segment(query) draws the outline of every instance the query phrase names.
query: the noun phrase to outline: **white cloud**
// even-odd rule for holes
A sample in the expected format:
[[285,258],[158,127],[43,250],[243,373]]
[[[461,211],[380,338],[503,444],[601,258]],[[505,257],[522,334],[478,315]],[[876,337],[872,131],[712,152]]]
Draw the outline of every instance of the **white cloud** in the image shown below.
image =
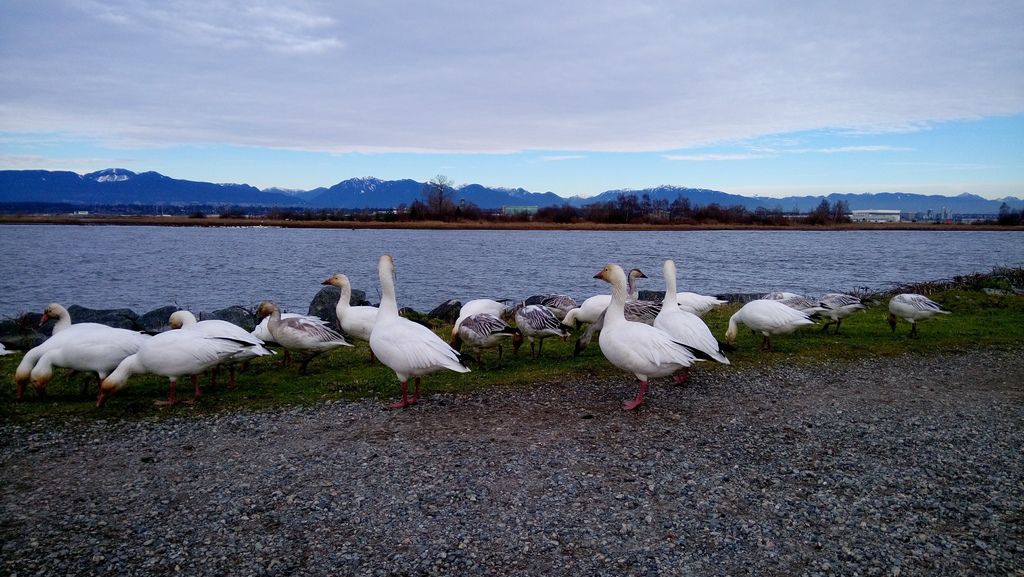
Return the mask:
[[578,160],[587,158],[587,155],[572,154],[568,155],[555,155],[541,156],[540,159],[547,162],[556,162],[574,160]]
[[736,153],[732,154],[722,153],[707,153],[705,154],[694,154],[690,155],[682,154],[673,154],[663,155],[663,158],[674,161],[694,161],[698,162],[707,161],[728,161],[743,160],[765,158],[771,156],[764,154]]
[[654,0],[633,5],[606,0],[502,4],[461,1],[442,3],[300,1],[285,5],[267,0],[93,0],[83,3],[42,0],[8,6],[0,30],[0,109],[5,130],[85,135],[130,146],[210,143],[325,151],[669,151],[760,136],[829,128],[864,134],[921,129],[936,121],[1024,113],[1024,4],[1016,0],[909,2],[867,1],[848,6],[809,0],[775,4]]
[[814,152],[824,153],[828,154],[858,152],[900,152],[914,150],[911,148],[886,145],[862,145],[858,146],[851,146],[835,147],[814,149]]

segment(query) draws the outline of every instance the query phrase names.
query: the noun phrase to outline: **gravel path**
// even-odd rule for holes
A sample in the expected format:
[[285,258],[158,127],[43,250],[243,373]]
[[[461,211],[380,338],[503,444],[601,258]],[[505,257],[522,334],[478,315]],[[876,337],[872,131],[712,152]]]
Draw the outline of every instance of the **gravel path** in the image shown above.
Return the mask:
[[626,377],[602,384],[578,381],[468,395],[435,395],[408,411],[385,411],[383,402],[338,403],[270,412],[170,418],[159,421],[76,424],[55,428],[0,426],[0,529],[2,572],[11,575],[786,575],[1024,575],[1024,351],[986,350],[947,356],[868,360],[826,367],[731,368],[711,375],[697,371],[685,388],[657,382],[639,414],[622,413],[619,402],[636,392]]

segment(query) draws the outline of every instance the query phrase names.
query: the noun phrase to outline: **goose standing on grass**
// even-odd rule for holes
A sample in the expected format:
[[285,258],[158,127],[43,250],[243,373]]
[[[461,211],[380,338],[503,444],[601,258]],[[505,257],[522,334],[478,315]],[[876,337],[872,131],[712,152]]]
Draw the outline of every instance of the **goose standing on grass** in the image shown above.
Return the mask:
[[254,345],[250,342],[224,337],[209,336],[197,330],[170,330],[158,334],[146,340],[136,353],[128,356],[100,383],[100,392],[97,399],[97,406],[103,406],[109,397],[125,387],[130,377],[136,374],[153,374],[169,378],[169,392],[167,401],[155,401],[158,406],[171,406],[177,403],[176,390],[178,378],[190,375],[194,389],[193,404],[202,396],[197,376],[221,363],[237,358],[246,348],[262,349],[262,355],[271,353],[260,345]]
[[451,335],[453,339],[457,335],[460,324],[467,318],[474,315],[483,313],[492,315],[499,318],[503,317],[507,307],[503,303],[490,299],[474,299],[467,302],[460,307],[460,313],[453,326]]
[[496,348],[498,353],[498,366],[501,365],[503,350],[502,344],[504,340],[511,337],[516,348],[523,339],[519,329],[512,327],[498,317],[488,313],[479,313],[463,319],[459,326],[457,334],[453,339],[451,345],[454,350],[461,352],[463,345],[470,349],[477,351],[477,362],[483,366],[482,352],[487,349]]
[[[230,338],[237,341],[249,343],[251,346],[243,349],[228,361],[229,375],[228,390],[235,390],[236,386],[235,363],[244,361],[261,356],[270,355],[274,353],[264,347],[265,343],[244,329],[230,322],[215,319],[200,321],[189,311],[179,310],[170,315],[168,323],[171,329],[179,329],[197,331],[208,336]],[[215,375],[219,365],[213,368]],[[215,380],[214,376],[211,383]]]
[[793,309],[804,313],[812,317],[822,314],[827,308],[818,300],[811,299],[800,295],[796,295],[781,299],[764,299],[767,300],[773,300]]
[[[564,339],[568,337],[569,332],[549,307],[541,305],[525,305],[517,308],[514,314],[516,325],[524,337],[529,340],[531,347],[531,358],[539,358],[543,345],[544,339],[551,336],[556,336]],[[535,339],[539,342],[535,353]],[[516,352],[522,340],[515,346]]]
[[341,331],[347,335],[363,341],[368,341],[378,312],[377,307],[367,306],[351,306],[352,287],[347,276],[339,273],[325,280],[322,284],[335,286],[340,289],[341,295],[335,309]]
[[564,319],[567,313],[572,310],[579,307],[577,303],[572,297],[562,294],[544,294],[531,296],[524,301],[523,305],[540,305],[549,309],[558,320]]
[[301,317],[283,318],[279,309],[275,304],[269,301],[263,301],[257,311],[257,321],[261,321],[265,317],[269,318],[267,327],[276,342],[287,350],[291,351],[308,353],[301,363],[299,372],[304,373],[309,362],[314,358],[325,352],[344,346],[353,346],[342,335],[333,330],[323,321],[314,317]]
[[892,297],[888,306],[889,311],[888,322],[894,334],[896,330],[897,318],[901,318],[911,323],[912,328],[910,333],[911,337],[917,337],[917,321],[928,319],[938,314],[951,314],[951,312],[945,309],[938,303],[921,294],[909,293],[902,293]]
[[619,265],[608,264],[595,276],[612,285],[612,298],[604,318],[604,326],[599,343],[602,353],[615,366],[634,374],[640,382],[638,393],[634,399],[623,403],[624,410],[632,410],[642,404],[647,391],[649,378],[667,376],[690,366],[696,359],[689,347],[676,341],[664,331],[643,323],[627,320],[623,314],[627,296],[627,276]]
[[[461,373],[470,371],[461,361],[458,353],[427,327],[399,316],[395,290],[394,264],[391,255],[384,255],[379,258],[378,271],[382,294],[377,320],[371,333],[369,344],[371,349],[379,361],[394,371],[401,384],[402,400],[392,405],[393,408],[405,408],[419,401],[421,376],[446,368]],[[415,392],[410,399],[407,391],[409,378],[415,378]]]
[[48,348],[38,359],[31,371],[30,378],[33,387],[40,396],[44,395],[47,385],[53,379],[53,368],[65,368],[87,373],[96,373],[100,381],[105,378],[128,356],[137,352],[149,336],[138,332],[99,325],[103,328],[78,332],[78,338],[66,339],[64,343]]
[[823,325],[823,331],[828,332],[828,328],[831,324],[835,324],[835,334],[839,333],[840,326],[843,319],[858,311],[866,308],[861,299],[851,295],[839,293],[827,293],[819,301],[822,310],[818,315],[830,319]]
[[759,299],[748,302],[730,317],[726,335],[727,342],[732,345],[735,341],[738,333],[737,325],[742,324],[756,332],[760,332],[763,336],[761,350],[768,351],[772,350],[770,335],[775,334],[789,334],[800,327],[814,324],[807,314],[789,307],[776,300]]
[[[665,260],[663,267],[666,289],[663,305],[656,318],[653,326],[669,334],[675,341],[690,347],[701,360],[713,360],[726,365],[730,363],[709,328],[700,317],[678,306],[674,306],[676,290],[676,268],[673,260]],[[682,371],[676,378],[677,383],[683,383],[689,376],[689,368]]]

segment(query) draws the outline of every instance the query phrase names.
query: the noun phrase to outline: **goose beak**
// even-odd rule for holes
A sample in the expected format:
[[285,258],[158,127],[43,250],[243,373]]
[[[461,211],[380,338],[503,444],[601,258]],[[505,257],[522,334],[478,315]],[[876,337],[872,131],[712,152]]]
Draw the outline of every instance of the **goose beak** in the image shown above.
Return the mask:
[[331,279],[330,278],[321,282],[322,285],[328,285],[332,284],[331,281]]

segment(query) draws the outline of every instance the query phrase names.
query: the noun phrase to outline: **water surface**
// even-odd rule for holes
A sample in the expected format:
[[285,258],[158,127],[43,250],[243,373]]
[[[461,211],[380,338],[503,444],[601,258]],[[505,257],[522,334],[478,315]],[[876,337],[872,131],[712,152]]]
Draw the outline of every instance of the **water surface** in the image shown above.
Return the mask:
[[520,299],[542,292],[564,292],[579,300],[608,289],[592,276],[609,261],[643,269],[650,277],[640,288],[662,290],[661,262],[672,257],[679,267],[679,289],[707,294],[752,293],[785,290],[812,295],[833,291],[887,288],[902,282],[932,280],[991,270],[993,266],[1024,266],[1024,233],[994,231],[613,231],[474,231],[106,226],[0,225],[3,273],[0,277],[0,318],[40,310],[50,301],[96,308],[129,308],[141,313],[169,304],[202,312],[237,304],[253,308],[260,300],[274,300],[288,311],[305,312],[312,297],[322,288],[320,282],[336,272],[343,272],[374,302],[378,302],[377,259],[383,252],[394,255],[399,305],[426,311],[451,298],[466,300],[482,297]]

